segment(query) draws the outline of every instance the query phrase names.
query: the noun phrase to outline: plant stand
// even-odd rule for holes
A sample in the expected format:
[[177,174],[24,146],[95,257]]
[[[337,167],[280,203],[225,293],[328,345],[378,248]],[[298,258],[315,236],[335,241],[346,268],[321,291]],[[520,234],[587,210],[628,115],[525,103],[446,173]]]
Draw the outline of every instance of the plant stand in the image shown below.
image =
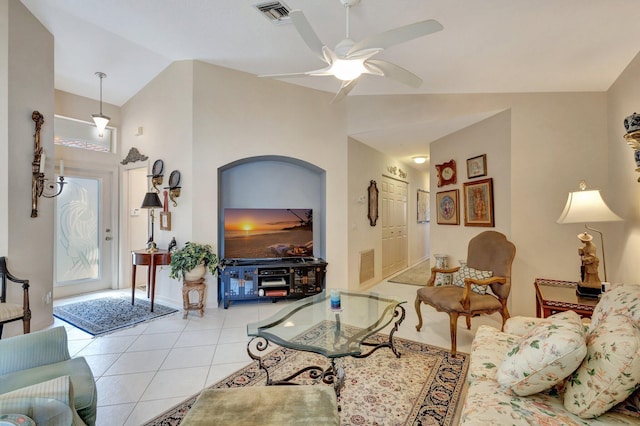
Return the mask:
[[[185,280],[183,282],[182,295],[183,293],[183,306],[184,310],[183,319],[187,318],[189,311],[197,311],[200,313],[200,317],[202,317],[204,312],[204,308],[205,292],[206,286],[204,278],[202,278],[195,281],[191,281]],[[189,297],[189,293],[193,291],[197,292],[198,296],[198,299],[197,303],[191,303]]]

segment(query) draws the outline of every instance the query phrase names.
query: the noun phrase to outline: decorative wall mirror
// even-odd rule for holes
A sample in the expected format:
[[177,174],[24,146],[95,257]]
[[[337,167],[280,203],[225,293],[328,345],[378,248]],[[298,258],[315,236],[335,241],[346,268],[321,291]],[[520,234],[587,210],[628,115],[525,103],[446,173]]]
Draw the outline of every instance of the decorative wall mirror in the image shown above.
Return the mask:
[[376,181],[371,180],[368,189],[368,216],[371,226],[376,226],[377,221],[378,217],[378,191]]

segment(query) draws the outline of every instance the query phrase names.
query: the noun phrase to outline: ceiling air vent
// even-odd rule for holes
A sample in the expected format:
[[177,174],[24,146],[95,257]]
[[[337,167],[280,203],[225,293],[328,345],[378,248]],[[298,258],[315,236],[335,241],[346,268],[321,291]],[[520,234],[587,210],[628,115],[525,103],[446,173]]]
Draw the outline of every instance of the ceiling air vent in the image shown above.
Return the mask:
[[276,24],[283,24],[291,22],[289,16],[290,8],[286,5],[279,1],[270,1],[264,3],[256,4],[255,7],[266,17],[272,22]]

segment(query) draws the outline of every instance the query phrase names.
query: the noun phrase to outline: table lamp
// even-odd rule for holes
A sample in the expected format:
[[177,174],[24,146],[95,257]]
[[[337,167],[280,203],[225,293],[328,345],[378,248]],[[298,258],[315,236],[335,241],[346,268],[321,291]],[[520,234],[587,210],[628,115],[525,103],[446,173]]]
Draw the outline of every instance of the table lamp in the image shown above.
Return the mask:
[[142,203],[141,208],[150,209],[151,225],[151,235],[147,243],[147,252],[153,253],[158,251],[157,247],[154,241],[154,209],[163,207],[159,198],[158,193],[154,192],[147,192]]
[[[586,190],[586,185],[585,181],[581,181],[579,186],[581,191],[571,192],[569,193],[565,207],[557,222],[561,224],[578,223],[585,223],[586,229],[598,233],[600,236],[602,252],[602,260],[604,275],[604,281],[607,281],[605,253],[603,233],[596,229],[589,227],[586,222],[600,222],[621,221],[622,219],[611,210],[606,204],[602,198],[599,190]],[[601,292],[601,283],[597,274],[597,265],[595,270],[595,274],[586,274],[583,263],[583,269],[581,272],[581,279],[577,287],[577,292],[579,296],[588,297],[597,297]],[[586,232],[577,236],[585,244],[584,248],[578,249],[582,260],[587,253],[584,251],[591,251],[590,255],[592,264],[598,265],[599,261],[595,255],[595,247],[592,246],[591,241],[593,237]]]

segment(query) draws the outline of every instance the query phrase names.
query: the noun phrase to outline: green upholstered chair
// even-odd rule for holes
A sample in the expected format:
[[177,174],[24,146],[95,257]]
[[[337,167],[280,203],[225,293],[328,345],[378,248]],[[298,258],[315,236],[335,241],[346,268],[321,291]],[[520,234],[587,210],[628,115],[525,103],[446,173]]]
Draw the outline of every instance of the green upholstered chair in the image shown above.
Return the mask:
[[92,372],[85,359],[81,357],[71,358],[68,349],[66,330],[62,327],[53,328],[0,340],[0,395],[51,380],[60,377],[69,376],[73,393],[73,404],[77,413],[85,424],[91,426],[95,425],[97,408],[97,390]]

